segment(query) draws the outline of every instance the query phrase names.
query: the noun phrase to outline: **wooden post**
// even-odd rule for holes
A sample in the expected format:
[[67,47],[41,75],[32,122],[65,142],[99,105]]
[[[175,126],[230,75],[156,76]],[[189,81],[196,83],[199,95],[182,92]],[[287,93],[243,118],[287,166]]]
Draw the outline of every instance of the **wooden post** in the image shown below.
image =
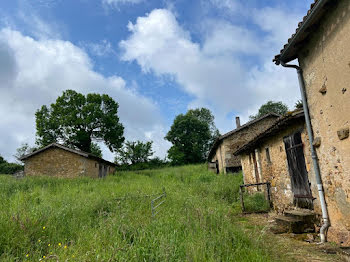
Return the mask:
[[268,201],[270,205],[270,208],[273,208],[273,206],[271,198],[271,185],[268,181],[267,183],[267,195]]
[[241,185],[239,190],[241,205],[243,214],[245,212],[245,208],[244,204],[243,193],[244,189],[243,191],[243,185],[242,187]]

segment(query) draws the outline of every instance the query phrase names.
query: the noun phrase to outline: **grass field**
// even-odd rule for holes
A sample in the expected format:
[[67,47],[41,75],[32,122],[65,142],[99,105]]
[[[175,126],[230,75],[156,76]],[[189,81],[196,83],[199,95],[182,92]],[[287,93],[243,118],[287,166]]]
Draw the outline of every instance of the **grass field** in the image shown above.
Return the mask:
[[[8,176],[0,176],[0,261],[37,261],[41,260],[78,261],[271,261],[270,250],[259,228],[248,224],[245,218],[238,215],[240,211],[238,189],[242,179],[241,175],[218,176],[207,171],[204,165],[189,166],[137,172],[125,172],[102,179],[78,178],[80,179],[34,178],[15,179]],[[151,215],[151,197],[139,197],[162,192],[163,186],[167,192],[166,202],[159,208],[159,212],[153,219]]]

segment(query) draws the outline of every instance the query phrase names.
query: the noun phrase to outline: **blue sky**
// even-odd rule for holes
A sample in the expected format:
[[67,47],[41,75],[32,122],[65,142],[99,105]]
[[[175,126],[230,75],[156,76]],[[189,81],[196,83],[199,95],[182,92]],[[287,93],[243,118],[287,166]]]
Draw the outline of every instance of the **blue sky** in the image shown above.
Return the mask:
[[[198,0],[194,1],[176,0],[35,0],[3,0],[0,4],[0,114],[2,121],[1,130],[0,153],[11,161],[16,149],[22,142],[35,143],[35,124],[34,113],[42,104],[50,104],[66,89],[74,89],[82,93],[95,92],[110,94],[120,105],[120,117],[125,127],[125,137],[130,140],[153,140],[156,155],[163,157],[170,145],[163,138],[177,114],[186,112],[189,108],[208,107],[214,114],[218,128],[224,133],[234,128],[233,119],[238,114],[244,122],[267,100],[283,101],[292,107],[299,98],[295,72],[277,67],[271,62],[308,10],[312,0],[266,0]],[[104,148],[104,156],[108,159],[113,159],[113,154]]]

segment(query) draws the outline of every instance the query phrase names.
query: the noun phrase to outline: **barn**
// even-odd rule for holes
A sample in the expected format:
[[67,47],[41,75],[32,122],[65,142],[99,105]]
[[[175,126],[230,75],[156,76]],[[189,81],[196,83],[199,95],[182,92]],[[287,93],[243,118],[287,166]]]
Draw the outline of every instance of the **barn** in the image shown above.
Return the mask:
[[208,161],[209,169],[217,173],[233,173],[237,172],[241,170],[241,164],[240,157],[234,155],[233,152],[239,148],[242,145],[254,137],[261,132],[269,128],[280,116],[280,115],[274,113],[270,113],[261,117],[248,122],[241,126],[239,117],[236,117],[236,129],[233,130],[219,137],[215,142],[209,152],[208,157]]
[[24,163],[24,171],[26,176],[47,176],[69,178],[79,177],[83,176],[95,178],[101,178],[114,173],[115,171],[116,164],[103,159],[86,152],[69,148],[60,144],[53,143],[47,146],[22,157],[21,159]]

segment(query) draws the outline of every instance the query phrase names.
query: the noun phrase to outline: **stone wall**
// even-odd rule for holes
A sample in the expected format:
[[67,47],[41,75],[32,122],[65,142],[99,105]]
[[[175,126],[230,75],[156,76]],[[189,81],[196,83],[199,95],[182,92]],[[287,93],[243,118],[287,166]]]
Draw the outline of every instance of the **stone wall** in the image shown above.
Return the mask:
[[[303,120],[298,122],[290,126],[286,129],[260,143],[256,149],[248,153],[248,152],[242,155],[242,165],[244,176],[244,184],[251,184],[261,182],[271,182],[271,192],[274,208],[278,213],[282,213],[285,209],[294,209],[293,200],[293,193],[291,187],[291,181],[288,169],[288,165],[283,138],[292,134],[298,131],[301,131],[306,165],[310,181],[310,163],[311,165],[310,153],[306,130]],[[253,154],[255,154],[258,164],[257,170],[259,181],[256,180],[255,169],[253,161]],[[267,160],[266,148],[268,148],[270,157],[270,161]],[[256,191],[258,187],[251,187],[250,191]],[[312,192],[313,196],[317,194],[317,190]]]
[[317,150],[328,209],[332,226],[329,230],[329,239],[350,245],[350,141],[348,137],[350,124],[350,50],[349,46],[350,40],[350,2],[346,0],[339,0],[327,13],[321,21],[319,27],[315,29],[303,47],[299,55],[299,62],[303,70],[308,101],[314,134],[321,142]]
[[272,125],[276,121],[276,117],[271,116],[261,120],[246,127],[222,139],[222,140],[216,151],[216,153],[212,160],[214,163],[217,159],[219,164],[220,173],[226,173],[226,167],[237,167],[241,166],[240,157],[234,156],[233,153],[235,150],[245,143],[250,140],[258,134],[262,132]]
[[[71,178],[81,176],[86,176],[96,178],[98,177],[99,167],[99,162],[95,160],[84,157],[78,154],[73,153],[60,148],[48,148],[48,149],[32,156],[25,160],[25,175],[30,176],[41,176],[39,175],[51,176],[67,178]],[[110,173],[115,173],[115,168],[110,166]]]

